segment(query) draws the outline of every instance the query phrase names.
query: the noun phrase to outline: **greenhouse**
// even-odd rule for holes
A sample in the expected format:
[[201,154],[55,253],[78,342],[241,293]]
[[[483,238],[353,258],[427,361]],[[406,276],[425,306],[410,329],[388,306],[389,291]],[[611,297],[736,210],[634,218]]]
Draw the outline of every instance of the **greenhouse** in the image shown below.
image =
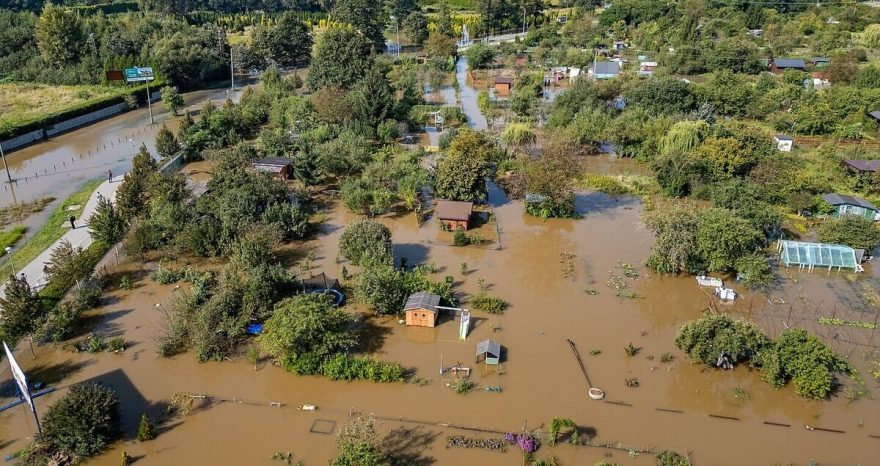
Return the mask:
[[818,243],[811,243],[794,241],[780,240],[778,244],[778,252],[783,263],[787,266],[796,266],[811,270],[817,267],[831,269],[835,268],[839,270],[844,268],[851,269],[856,272],[860,272],[864,270],[860,263],[863,252],[846,246]]

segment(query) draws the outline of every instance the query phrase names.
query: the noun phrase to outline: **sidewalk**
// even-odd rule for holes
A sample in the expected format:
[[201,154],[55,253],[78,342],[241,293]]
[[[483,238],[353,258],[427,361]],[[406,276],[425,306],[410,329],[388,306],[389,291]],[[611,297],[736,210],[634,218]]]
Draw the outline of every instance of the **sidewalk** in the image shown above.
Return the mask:
[[[114,200],[118,188],[122,183],[124,175],[114,176],[112,182],[104,181],[92,195],[87,202],[80,218],[75,221],[76,228],[65,233],[63,237],[58,240],[23,268],[15,270],[20,277],[23,273],[33,289],[38,290],[47,284],[47,278],[43,270],[45,265],[49,262],[52,252],[65,240],[69,242],[75,247],[85,249],[91,245],[93,241],[88,226],[88,221],[97,209],[99,196]],[[4,295],[4,290],[0,290],[0,295]]]

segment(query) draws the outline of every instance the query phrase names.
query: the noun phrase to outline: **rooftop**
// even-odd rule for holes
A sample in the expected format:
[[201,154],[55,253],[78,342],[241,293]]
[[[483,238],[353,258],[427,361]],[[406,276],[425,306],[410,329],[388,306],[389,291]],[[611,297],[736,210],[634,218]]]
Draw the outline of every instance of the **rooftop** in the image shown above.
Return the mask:
[[873,210],[878,210],[875,206],[868,201],[854,196],[836,193],[828,193],[822,195],[822,199],[833,206],[844,205],[851,205]]
[[781,261],[787,266],[795,265],[811,268],[815,267],[830,268],[850,268],[857,272],[864,271],[858,260],[856,250],[847,246],[827,244],[780,240],[778,246]]
[[775,138],[776,139],[780,141],[793,141],[793,138],[790,136],[782,134],[778,134],[774,136]]
[[607,61],[603,61],[599,62],[596,62],[594,72],[594,74],[599,75],[619,75],[620,69],[618,62]]
[[778,68],[805,68],[806,66],[804,59],[775,59],[773,63]]
[[868,115],[878,120],[880,120],[880,111],[871,111],[873,112],[869,112]]
[[252,160],[252,165],[279,166],[287,166],[293,163],[293,160],[289,158],[279,157],[267,157],[263,158],[257,158]]
[[441,296],[422,291],[410,295],[405,305],[404,310],[423,309],[436,313],[440,301],[440,297]]
[[494,78],[494,83],[497,84],[513,84],[513,78],[502,76],[498,76]]
[[852,159],[843,161],[845,164],[859,171],[872,172],[876,172],[880,166],[880,160],[863,160]]
[[473,208],[473,202],[466,202],[446,200],[441,199],[437,201],[435,211],[438,218],[444,220],[469,221]]
[[501,348],[500,344],[492,340],[488,339],[482,341],[477,344],[476,351],[476,355],[479,356],[483,354],[487,354],[494,357],[500,357],[501,353]]

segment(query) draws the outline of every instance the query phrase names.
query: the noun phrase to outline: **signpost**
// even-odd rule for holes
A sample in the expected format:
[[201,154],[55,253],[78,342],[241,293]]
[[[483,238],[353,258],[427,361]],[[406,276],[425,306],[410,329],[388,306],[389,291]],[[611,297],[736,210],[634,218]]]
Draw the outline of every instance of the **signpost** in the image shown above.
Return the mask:
[[15,359],[6,342],[3,342],[5,353],[10,365],[13,377],[17,385],[20,396],[29,405],[35,420],[38,434],[41,432],[40,424],[33,400],[25,375]]
[[154,124],[153,115],[151,105],[151,96],[149,88],[149,81],[154,81],[154,73],[152,67],[134,67],[132,68],[126,68],[124,71],[126,82],[145,82],[146,84],[148,108],[149,108],[150,120],[151,125]]

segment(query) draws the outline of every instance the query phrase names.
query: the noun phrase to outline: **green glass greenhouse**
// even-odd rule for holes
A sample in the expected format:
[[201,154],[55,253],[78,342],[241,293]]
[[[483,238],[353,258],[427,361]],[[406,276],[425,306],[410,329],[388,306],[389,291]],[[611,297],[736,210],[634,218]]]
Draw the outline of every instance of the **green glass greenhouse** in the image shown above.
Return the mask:
[[820,243],[812,243],[784,240],[780,240],[777,248],[783,263],[787,266],[796,266],[811,270],[815,268],[840,269],[850,269],[856,272],[860,272],[864,270],[860,263],[864,252],[846,246]]

